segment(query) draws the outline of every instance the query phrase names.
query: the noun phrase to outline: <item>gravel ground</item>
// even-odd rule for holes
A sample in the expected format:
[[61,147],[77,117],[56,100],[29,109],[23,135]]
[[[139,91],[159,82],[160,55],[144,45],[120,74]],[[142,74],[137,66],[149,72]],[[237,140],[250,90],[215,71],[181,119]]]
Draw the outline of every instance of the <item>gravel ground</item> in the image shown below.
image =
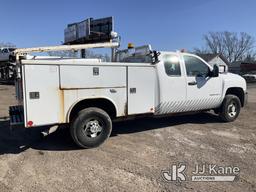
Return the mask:
[[[11,132],[9,128],[9,123],[5,118],[8,114],[8,105],[15,105],[14,87],[10,86],[0,85],[0,192],[11,191],[92,191],[179,191],[256,191],[256,110],[256,85],[249,86],[249,104],[243,109],[239,118],[234,123],[223,123],[214,115],[210,113],[204,113],[192,115],[152,119],[146,118],[130,121],[114,123],[113,132],[110,139],[100,148],[85,150],[77,148],[72,141],[67,130],[60,130],[42,139],[37,129],[15,129]],[[190,177],[196,163],[216,164],[220,166],[238,166],[240,170],[239,176],[235,182],[193,182],[189,179],[182,182],[165,182],[161,175],[161,170],[170,170],[170,166],[178,162],[186,162],[187,166],[186,174]]]

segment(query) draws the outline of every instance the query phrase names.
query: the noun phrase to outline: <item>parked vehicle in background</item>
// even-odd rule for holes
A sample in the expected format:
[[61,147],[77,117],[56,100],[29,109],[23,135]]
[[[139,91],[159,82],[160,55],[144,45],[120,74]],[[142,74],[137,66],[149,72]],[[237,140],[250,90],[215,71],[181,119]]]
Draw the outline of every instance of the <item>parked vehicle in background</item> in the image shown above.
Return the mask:
[[12,57],[13,50],[14,52],[16,48],[2,47],[4,48],[0,48],[0,59],[1,63],[3,61],[9,61]]
[[246,81],[249,82],[256,82],[256,74],[244,74],[243,76]]

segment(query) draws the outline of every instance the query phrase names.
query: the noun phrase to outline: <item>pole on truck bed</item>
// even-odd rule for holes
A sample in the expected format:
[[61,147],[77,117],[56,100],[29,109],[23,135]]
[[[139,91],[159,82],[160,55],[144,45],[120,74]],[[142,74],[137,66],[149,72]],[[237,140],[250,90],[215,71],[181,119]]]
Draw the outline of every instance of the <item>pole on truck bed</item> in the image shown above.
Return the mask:
[[70,45],[51,46],[45,47],[26,48],[15,49],[14,54],[30,53],[33,52],[41,52],[58,51],[62,51],[73,50],[73,51],[85,49],[100,48],[116,48],[120,46],[119,42],[108,42],[104,43],[100,43],[88,44]]

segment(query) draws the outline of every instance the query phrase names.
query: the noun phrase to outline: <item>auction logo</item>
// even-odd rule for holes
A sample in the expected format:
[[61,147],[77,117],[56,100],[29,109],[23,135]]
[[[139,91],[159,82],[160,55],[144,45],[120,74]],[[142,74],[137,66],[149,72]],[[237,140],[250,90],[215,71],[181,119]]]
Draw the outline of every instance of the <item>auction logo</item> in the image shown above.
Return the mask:
[[173,181],[177,181],[179,182],[184,181],[186,180],[186,176],[184,172],[186,171],[186,164],[184,163],[179,163],[178,167],[177,165],[172,165],[172,168],[170,170],[166,171],[162,171],[162,175],[164,180],[168,182]]
[[190,180],[194,182],[228,182],[235,181],[239,176],[240,171],[239,167],[235,166],[219,166],[215,164],[197,164],[194,166],[194,170],[187,176],[186,172],[187,170],[187,164],[185,163],[179,163],[172,165],[170,169],[168,170],[162,170],[161,175],[164,180],[164,181],[171,182],[173,181],[178,182],[186,181]]

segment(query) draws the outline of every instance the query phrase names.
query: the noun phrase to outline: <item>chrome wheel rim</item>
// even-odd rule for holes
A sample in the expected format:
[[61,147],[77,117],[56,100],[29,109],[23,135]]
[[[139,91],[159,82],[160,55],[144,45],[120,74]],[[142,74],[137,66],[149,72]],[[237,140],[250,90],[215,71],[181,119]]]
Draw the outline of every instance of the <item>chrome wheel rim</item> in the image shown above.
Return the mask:
[[90,119],[86,124],[84,128],[84,132],[86,136],[93,138],[97,137],[102,131],[103,124],[98,120],[96,119]]

